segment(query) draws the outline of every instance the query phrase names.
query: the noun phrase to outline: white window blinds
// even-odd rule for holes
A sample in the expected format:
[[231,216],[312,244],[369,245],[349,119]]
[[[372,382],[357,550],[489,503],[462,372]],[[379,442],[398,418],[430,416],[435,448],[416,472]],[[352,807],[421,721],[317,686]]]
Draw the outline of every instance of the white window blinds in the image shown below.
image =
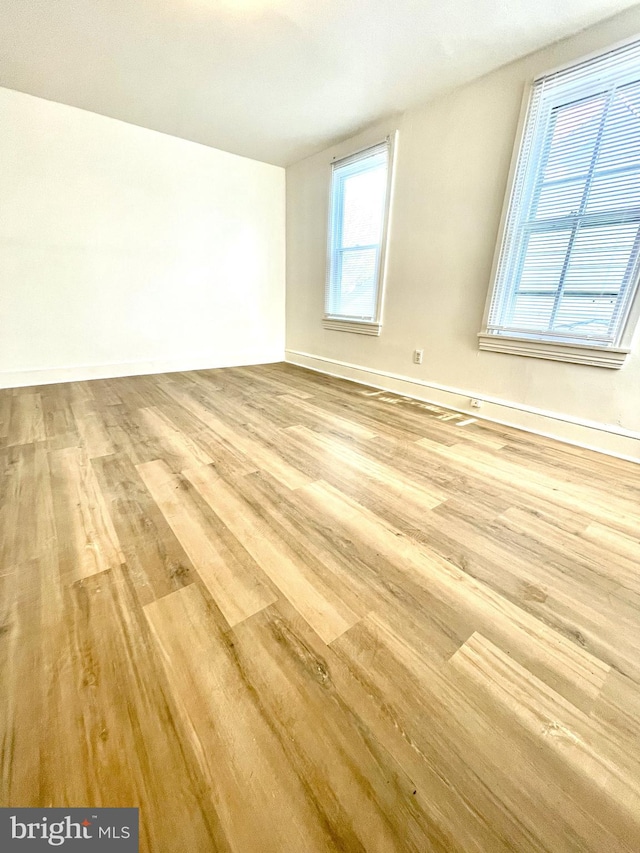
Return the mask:
[[535,81],[512,190],[487,323],[486,333],[605,347],[618,346],[637,284],[640,243],[640,43],[634,43]]
[[[332,164],[331,201],[329,236],[329,258],[325,302],[325,320],[347,321],[355,325],[351,331],[367,331],[354,324],[378,324],[380,317],[380,284],[383,262],[383,251],[388,202],[390,141],[384,142]],[[377,333],[379,328],[370,332]]]

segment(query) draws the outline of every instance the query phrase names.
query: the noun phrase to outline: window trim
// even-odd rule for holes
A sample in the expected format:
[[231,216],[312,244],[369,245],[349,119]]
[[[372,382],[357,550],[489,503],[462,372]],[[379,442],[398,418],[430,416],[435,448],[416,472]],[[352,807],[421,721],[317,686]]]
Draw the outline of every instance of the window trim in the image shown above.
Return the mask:
[[574,343],[565,343],[543,339],[519,337],[479,332],[478,336],[479,340],[479,349],[485,351],[498,352],[564,362],[617,369],[623,366],[630,349],[610,346],[598,346]]
[[535,93],[535,85],[540,81],[640,41],[640,36],[634,36],[571,61],[537,75],[526,83],[522,98],[493,258],[489,285],[480,331],[477,336],[480,350],[618,369],[622,367],[631,348],[636,331],[640,328],[640,273],[632,285],[625,317],[622,323],[618,339],[612,344],[599,344],[595,342],[564,341],[551,336],[542,338],[533,334],[497,334],[489,330],[490,311],[497,285],[497,274],[510,213],[516,175],[525,143],[525,130]]
[[[329,206],[327,222],[327,252],[324,303],[324,311],[322,321],[323,328],[329,330],[377,336],[381,333],[383,318],[384,294],[386,281],[388,253],[387,249],[391,216],[391,207],[395,170],[395,154],[397,147],[397,130],[343,156],[332,158],[329,171]],[[342,162],[355,158],[385,143],[388,147],[388,162],[383,224],[381,233],[377,272],[376,290],[375,315],[373,320],[362,320],[330,313],[327,311],[331,280],[332,246],[333,182],[334,167]]]

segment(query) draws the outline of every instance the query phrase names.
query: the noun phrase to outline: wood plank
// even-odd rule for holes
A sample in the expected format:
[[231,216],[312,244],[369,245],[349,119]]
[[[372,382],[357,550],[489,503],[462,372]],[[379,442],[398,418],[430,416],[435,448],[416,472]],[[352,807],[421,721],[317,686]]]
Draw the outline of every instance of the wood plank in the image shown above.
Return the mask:
[[[596,723],[563,699],[511,658],[479,634],[475,634],[451,659],[451,669],[465,680],[467,695],[475,695],[478,717],[466,714],[464,718],[475,737],[483,737],[482,751],[493,756],[496,763],[513,748],[533,768],[541,757],[554,769],[556,790],[549,785],[549,776],[540,779],[539,788],[540,802],[547,801],[549,809],[558,808],[577,836],[583,838],[598,849],[631,851],[640,848],[640,828],[636,819],[640,811],[639,755],[629,755],[607,740]],[[505,741],[501,731],[501,719],[507,731],[517,730],[518,736]],[[486,719],[494,720],[494,736],[487,736]],[[485,716],[481,731],[477,726]]]
[[48,552],[54,543],[56,533],[54,523],[50,470],[45,441],[32,444],[12,446],[0,454],[0,475],[1,479],[0,496],[0,565],[6,567],[27,562]]
[[636,756],[640,755],[640,685],[618,672],[612,670],[608,676],[592,711],[591,715],[621,747]]
[[335,592],[356,612],[384,611],[387,619],[392,620],[399,631],[407,633],[415,643],[429,649],[429,655],[444,663],[470,634],[470,628],[458,611],[447,606],[399,568],[395,559],[386,559],[365,538],[360,539],[335,524],[331,516],[311,511],[303,493],[299,490],[287,490],[274,479],[262,473],[234,480],[235,491],[265,519],[296,551],[308,565],[313,565]]
[[640,518],[637,512],[637,507],[628,500],[618,498],[614,484],[606,492],[602,487],[572,486],[560,473],[554,477],[521,464],[506,460],[498,454],[491,454],[479,448],[460,445],[444,448],[422,439],[417,444],[428,446],[431,451],[458,462],[482,474],[507,483],[522,481],[527,482],[527,489],[535,495],[557,502],[561,507],[599,516],[614,528],[618,528],[631,535],[640,533]]
[[640,848],[640,512],[638,466],[499,425],[476,422],[443,408],[282,363],[4,390],[0,399],[0,805],[140,805],[143,851],[403,851],[443,853],[630,853]]
[[[63,594],[56,551],[52,550],[25,563],[1,567],[0,580],[0,718],[0,805],[34,807],[43,804],[40,772],[41,740],[43,732],[43,721],[48,713],[46,688],[43,682],[47,644],[52,642],[59,653],[55,638],[63,617]],[[48,791],[45,802],[50,803]]]
[[241,555],[239,543],[235,554],[217,533],[217,520],[206,503],[198,499],[198,493],[189,481],[211,484],[215,490],[218,477],[211,469],[186,471],[187,480],[174,475],[161,460],[137,467],[148,489],[202,580],[230,625],[233,626],[276,601],[277,597],[260,569],[245,550]]
[[63,565],[62,572],[76,580],[119,566],[125,559],[102,493],[89,460],[81,449],[68,448],[50,453],[50,459],[54,500],[54,508],[57,539]]
[[179,469],[209,464],[212,460],[210,456],[198,446],[197,442],[177,429],[167,415],[154,407],[138,409],[138,416],[150,435],[154,436],[167,454],[176,458],[175,466]]
[[279,397],[280,401],[295,411],[305,415],[306,425],[321,425],[323,430],[340,434],[362,440],[368,440],[378,437],[376,433],[352,420],[333,414],[328,413],[318,405],[290,394],[284,394]]
[[278,736],[289,759],[314,801],[323,803],[322,810],[331,814],[336,842],[341,850],[413,851],[450,850],[429,826],[416,795],[414,781],[392,757],[339,693],[331,675],[336,664],[332,654],[293,608],[284,601],[234,628],[234,650],[240,667],[258,695],[261,706]]
[[[597,540],[597,532],[595,538],[589,534],[589,527],[578,535],[566,532],[558,528],[550,520],[542,519],[537,515],[517,507],[511,507],[499,519],[510,529],[524,532],[529,536],[544,542],[547,547],[551,547],[557,552],[556,561],[566,561],[568,565],[574,566],[578,563],[612,581],[619,586],[630,589],[640,594],[640,541],[636,543],[636,548],[632,549],[633,539],[614,531],[605,536],[601,545]],[[615,560],[611,560],[608,544],[612,540],[629,546],[628,555],[623,555],[618,552]]]
[[189,558],[176,538],[167,521],[150,494],[129,457],[123,453],[93,459],[92,464],[127,565],[129,575],[143,604],[174,591],[195,581],[197,575]]
[[8,438],[12,400],[11,389],[0,389],[0,448],[5,446]]
[[177,398],[182,405],[196,415],[215,435],[229,446],[241,454],[254,466],[254,470],[259,468],[267,471],[286,486],[293,489],[310,482],[310,478],[285,461],[276,453],[246,435],[242,429],[235,429],[229,426],[201,403],[183,394],[178,394]]
[[200,778],[196,759],[181,736],[180,722],[143,615],[125,573],[119,566],[74,583],[65,593],[63,618],[43,649],[43,659],[37,669],[21,671],[20,676],[37,680],[45,705],[43,714],[32,721],[40,728],[31,752],[39,763],[37,801],[41,805],[53,804],[64,807],[84,802],[98,807],[131,806],[140,808],[141,851],[230,850],[211,802],[211,792]]
[[[184,434],[190,436],[197,441],[198,445],[212,461],[208,463],[215,468],[216,472],[222,476],[240,476],[257,471],[257,467],[239,451],[208,428],[191,406],[178,403],[170,397],[169,409],[172,423]],[[174,465],[176,473],[190,465],[181,464],[179,458]],[[163,457],[166,461],[170,461],[165,453]]]
[[71,406],[71,395],[67,386],[63,384],[62,388],[55,386],[50,386],[48,390],[41,394],[42,406],[44,423],[49,449],[57,449],[77,446],[79,438],[76,422]]
[[610,668],[604,663],[450,563],[405,539],[392,529],[384,525],[371,513],[324,483],[315,483],[299,491],[309,498],[311,506],[318,512],[331,513],[337,526],[343,526],[354,536],[367,539],[380,554],[395,562],[453,608],[466,613],[468,624],[492,637],[526,667],[580,706],[589,708],[600,689]]
[[301,438],[307,446],[316,447],[322,450],[330,464],[339,467],[345,466],[351,469],[359,476],[370,478],[397,497],[426,509],[432,509],[449,496],[438,488],[412,484],[400,477],[390,466],[377,462],[366,455],[352,449],[341,443],[302,427],[291,427],[284,431],[288,435],[294,435]]
[[165,457],[178,470],[184,463],[184,456],[180,455],[176,458],[166,444],[163,446],[156,436],[149,429],[136,409],[132,410],[122,404],[97,407],[103,420],[113,453],[128,455],[135,464]]
[[323,581],[322,577],[310,571],[306,562],[300,559],[288,544],[275,534],[255,510],[239,497],[229,485],[220,479],[212,479],[211,475],[201,469],[185,472],[187,477],[226,526],[241,542],[267,576],[314,629],[325,642],[330,642],[358,621],[362,614],[356,613]]
[[278,737],[236,659],[233,640],[220,632],[197,586],[193,585],[146,606],[145,611],[161,653],[169,685],[181,716],[181,722],[202,774],[212,792],[212,800],[226,836],[233,839],[233,851],[259,850],[264,853],[280,853],[284,850],[339,851],[340,847],[325,831],[322,808],[307,794],[305,782],[295,772]]
[[[548,699],[541,701],[538,731],[531,732],[521,698],[520,682],[513,677],[503,687],[498,700],[475,675],[465,669],[456,655],[445,669],[437,669],[374,614],[335,641],[331,647],[350,676],[332,670],[338,689],[398,758],[414,764],[430,800],[438,803],[438,815],[445,831],[454,826],[453,835],[462,849],[535,851],[632,850],[639,827],[630,810],[637,795],[626,792],[624,804],[617,799],[627,779],[638,784],[633,760],[629,760],[607,742],[595,724],[522,668],[509,656],[495,651],[531,685],[532,720],[538,708],[535,698],[538,687]],[[610,776],[588,777],[595,765],[585,758],[583,763],[559,759],[552,722],[561,711],[585,740],[587,755],[594,756],[600,772],[603,767],[621,775],[614,784],[616,795],[608,796]],[[436,796],[438,767],[444,775],[446,785]],[[590,733],[599,738],[596,746],[591,747]],[[549,706],[548,702],[557,715],[548,718]],[[395,690],[403,682],[404,690]]]
[[[442,676],[432,662],[373,613],[331,644],[331,676],[338,692],[390,753],[410,774],[414,784],[415,796],[426,816],[435,847],[460,853],[509,853],[513,851],[570,850],[565,846],[550,847],[541,838],[547,823],[535,802],[527,802],[526,814],[521,814],[519,797],[509,798],[509,792],[494,793],[495,777],[487,784],[471,763],[477,752],[464,728],[450,712],[455,706],[467,707],[468,699],[455,682]],[[507,773],[519,778],[521,774],[508,762],[503,762]],[[526,824],[533,819],[539,824],[532,833]]]
[[[640,536],[630,536],[597,522],[591,522],[584,531],[584,537],[590,541],[615,554],[624,557],[636,566],[636,579],[637,577],[637,567],[640,563]],[[618,564],[617,559],[614,565]]]
[[7,440],[7,445],[11,446],[27,444],[44,440],[47,438],[42,407],[42,402],[40,394],[34,393],[22,393],[13,397]]
[[113,454],[114,448],[104,421],[102,414],[94,409],[90,401],[74,399],[71,404],[72,409],[76,422],[78,432],[80,439],[79,444],[85,451],[89,459],[93,458]]

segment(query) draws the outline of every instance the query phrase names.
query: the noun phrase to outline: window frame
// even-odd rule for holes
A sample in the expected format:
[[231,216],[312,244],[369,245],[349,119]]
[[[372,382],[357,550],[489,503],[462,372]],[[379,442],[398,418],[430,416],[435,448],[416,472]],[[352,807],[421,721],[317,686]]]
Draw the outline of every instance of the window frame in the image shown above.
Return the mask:
[[[387,249],[390,226],[397,135],[397,130],[387,136],[354,151],[347,155],[333,158],[330,165],[329,180],[329,202],[327,236],[327,252],[324,300],[324,309],[322,324],[324,328],[330,330],[377,336],[381,333],[388,253]],[[334,179],[336,168],[350,159],[355,162],[366,157],[368,152],[383,145],[387,146],[387,170],[384,205],[383,221],[380,239],[376,269],[375,292],[375,313],[373,319],[369,320],[329,312],[332,283],[332,265],[334,261],[334,247],[333,243],[334,233],[333,222],[335,205],[334,200]]]
[[[498,285],[498,272],[511,211],[518,169],[521,159],[527,148],[526,129],[536,95],[536,85],[545,79],[561,72],[569,70],[623,48],[636,44],[640,45],[640,37],[636,36],[567,63],[537,76],[526,85],[522,101],[492,266],[491,275],[481,328],[478,334],[479,349],[489,351],[618,369],[622,367],[631,348],[640,320],[640,266],[630,285],[626,308],[619,328],[617,337],[613,343],[593,341],[583,342],[575,340],[562,341],[561,336],[530,334],[514,330],[511,335],[508,330],[499,334],[489,328],[490,312]],[[553,107],[567,103],[571,95],[556,93],[555,99],[537,107],[546,112],[547,121]],[[587,89],[594,94],[599,84],[596,79]],[[508,293],[514,294],[516,285],[512,282]]]

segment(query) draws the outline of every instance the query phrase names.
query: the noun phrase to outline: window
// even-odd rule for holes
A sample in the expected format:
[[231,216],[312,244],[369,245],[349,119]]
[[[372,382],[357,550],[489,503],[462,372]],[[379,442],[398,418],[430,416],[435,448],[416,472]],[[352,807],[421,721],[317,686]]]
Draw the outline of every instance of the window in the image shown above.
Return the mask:
[[324,324],[325,328],[376,335],[380,334],[381,324],[382,284],[384,276],[384,250],[387,227],[391,177],[391,139],[332,164],[327,283],[326,287]]
[[486,310],[484,331],[480,333],[480,348],[610,367],[622,366],[640,305],[634,305],[639,269],[640,243],[640,42],[634,42],[534,81],[511,190],[492,289]]

